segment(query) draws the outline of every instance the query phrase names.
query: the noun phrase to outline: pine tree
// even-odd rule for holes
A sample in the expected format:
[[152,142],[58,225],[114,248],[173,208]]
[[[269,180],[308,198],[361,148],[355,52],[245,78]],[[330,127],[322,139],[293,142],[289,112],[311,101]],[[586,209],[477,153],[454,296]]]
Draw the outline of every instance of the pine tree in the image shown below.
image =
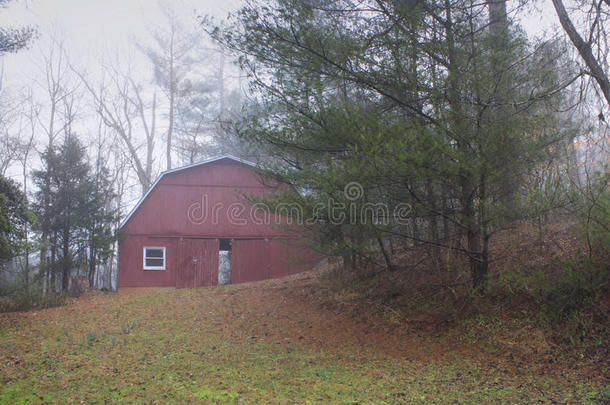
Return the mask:
[[[42,154],[43,169],[34,172],[33,177],[38,189],[35,195],[35,208],[40,220],[41,231],[49,236],[51,257],[48,261],[53,281],[57,273],[61,278],[61,291],[67,291],[73,268],[78,264],[87,263],[88,257],[95,262],[103,257],[103,248],[113,241],[110,231],[114,216],[108,209],[108,196],[113,195],[107,182],[98,182],[92,177],[85,150],[75,134],[67,134],[63,144],[56,149],[52,146]],[[52,282],[52,288],[56,288]]]

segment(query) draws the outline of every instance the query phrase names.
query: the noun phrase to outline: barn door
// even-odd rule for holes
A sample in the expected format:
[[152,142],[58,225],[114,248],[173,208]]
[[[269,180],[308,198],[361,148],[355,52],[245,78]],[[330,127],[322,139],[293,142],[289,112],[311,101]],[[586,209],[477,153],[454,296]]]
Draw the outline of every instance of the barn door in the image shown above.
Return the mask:
[[234,283],[239,283],[252,281],[263,280],[270,278],[270,260],[269,241],[264,239],[250,239],[246,240],[234,240],[232,246],[232,275]]
[[176,279],[176,288],[192,288],[206,286],[217,285],[218,281],[218,262],[219,244],[217,239],[184,239],[179,242],[178,256],[178,269]]

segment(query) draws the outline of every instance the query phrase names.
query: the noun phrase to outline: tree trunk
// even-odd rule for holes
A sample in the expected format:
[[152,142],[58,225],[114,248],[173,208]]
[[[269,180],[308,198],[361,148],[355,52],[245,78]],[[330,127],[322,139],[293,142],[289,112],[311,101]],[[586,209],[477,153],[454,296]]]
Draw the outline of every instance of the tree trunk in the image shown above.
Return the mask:
[[51,261],[49,269],[50,271],[51,279],[49,285],[53,293],[57,293],[56,272],[56,256],[57,258],[56,249],[56,236],[54,236],[51,241]]
[[171,82],[170,84],[169,111],[169,120],[167,136],[166,154],[167,166],[167,170],[171,169],[172,167],[171,153],[172,147],[172,140],[174,124],[175,97],[176,88],[173,77],[173,64],[171,68],[170,78]]
[[388,270],[393,271],[394,267],[391,261],[391,258],[386,249],[383,242],[382,238],[378,235],[376,235],[376,239],[378,243],[383,256]]
[[43,287],[43,293],[47,293],[49,289],[49,285],[48,280],[49,272],[47,259],[46,254],[47,256],[47,250],[45,246],[47,242],[47,236],[43,233],[40,238],[41,243],[39,263],[39,267],[42,277],[43,284],[42,289]]
[[62,262],[62,291],[67,291],[69,287],[71,264],[70,250],[69,243],[69,234],[66,232],[64,232],[62,243],[62,255],[63,253]]
[[[88,280],[90,288],[95,288],[96,262],[96,249],[94,239],[94,231],[91,231],[89,246],[89,257]],[[92,228],[95,229],[95,226]]]
[[433,190],[433,186],[429,180],[426,184],[426,195],[427,203],[431,208],[431,214],[429,222],[429,238],[433,241],[432,248],[432,254],[435,268],[440,271],[443,267],[441,257],[441,241],[439,237],[438,226],[438,220],[436,212],[438,212],[436,206],[436,195]]

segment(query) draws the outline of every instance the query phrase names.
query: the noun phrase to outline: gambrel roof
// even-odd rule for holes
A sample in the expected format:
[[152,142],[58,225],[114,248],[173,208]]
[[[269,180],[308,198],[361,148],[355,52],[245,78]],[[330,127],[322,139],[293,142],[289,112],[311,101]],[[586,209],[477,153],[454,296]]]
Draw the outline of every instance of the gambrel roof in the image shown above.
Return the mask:
[[181,167],[164,171],[159,175],[146,193],[133,208],[121,223],[119,228],[122,228],[145,200],[160,181],[166,175],[209,164],[213,163],[217,163],[223,160],[229,160],[255,168],[258,166],[254,163],[228,154],[222,156],[213,158]]

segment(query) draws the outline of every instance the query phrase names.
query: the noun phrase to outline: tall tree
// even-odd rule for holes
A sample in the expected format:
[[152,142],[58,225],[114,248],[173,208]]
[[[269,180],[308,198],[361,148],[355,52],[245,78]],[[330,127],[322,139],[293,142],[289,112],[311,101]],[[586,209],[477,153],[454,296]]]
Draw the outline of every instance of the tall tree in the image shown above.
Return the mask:
[[149,97],[140,84],[136,83],[129,73],[123,73],[116,69],[107,69],[109,74],[96,85],[80,72],[74,70],[79,77],[92,98],[95,110],[105,126],[118,135],[121,141],[123,151],[136,175],[140,184],[142,196],[146,193],[152,184],[154,178],[153,173],[155,141],[157,135],[157,102],[156,91]]
[[[76,107],[80,98],[79,89],[79,83],[75,81],[70,69],[67,52],[64,46],[64,40],[55,26],[54,30],[50,37],[51,41],[47,49],[42,49],[40,55],[43,62],[40,71],[44,80],[39,83],[45,100],[40,105],[39,111],[31,117],[37,119],[39,127],[46,136],[46,150],[54,150],[57,138],[71,129],[78,111]],[[55,279],[56,273],[48,262],[55,263],[57,255],[57,233],[48,234],[43,226],[40,237],[40,266],[44,274],[44,279],[47,285],[55,285]],[[49,205],[50,201],[40,201],[44,205]],[[52,184],[47,184],[44,189],[50,189]]]
[[[117,135],[108,136],[110,132],[101,119],[99,119],[97,135],[94,145],[94,162],[91,173],[94,187],[91,192],[91,204],[98,207],[88,221],[88,231],[89,235],[88,246],[88,275],[90,288],[111,288],[111,274],[114,255],[116,230],[119,226],[121,201],[120,196],[124,191],[126,161],[120,154],[121,149],[116,147]],[[113,169],[109,168],[107,162],[113,162],[117,166]]]
[[193,97],[193,91],[203,92],[211,85],[201,86],[204,78],[201,74],[201,67],[209,65],[211,52],[203,47],[203,33],[198,30],[194,20],[190,25],[185,23],[178,15],[175,8],[168,2],[160,2],[159,5],[165,18],[162,24],[149,31],[154,43],[150,45],[138,44],[139,48],[151,61],[154,71],[154,82],[161,90],[167,99],[167,118],[166,145],[165,152],[167,169],[172,169],[172,158],[178,114]]

